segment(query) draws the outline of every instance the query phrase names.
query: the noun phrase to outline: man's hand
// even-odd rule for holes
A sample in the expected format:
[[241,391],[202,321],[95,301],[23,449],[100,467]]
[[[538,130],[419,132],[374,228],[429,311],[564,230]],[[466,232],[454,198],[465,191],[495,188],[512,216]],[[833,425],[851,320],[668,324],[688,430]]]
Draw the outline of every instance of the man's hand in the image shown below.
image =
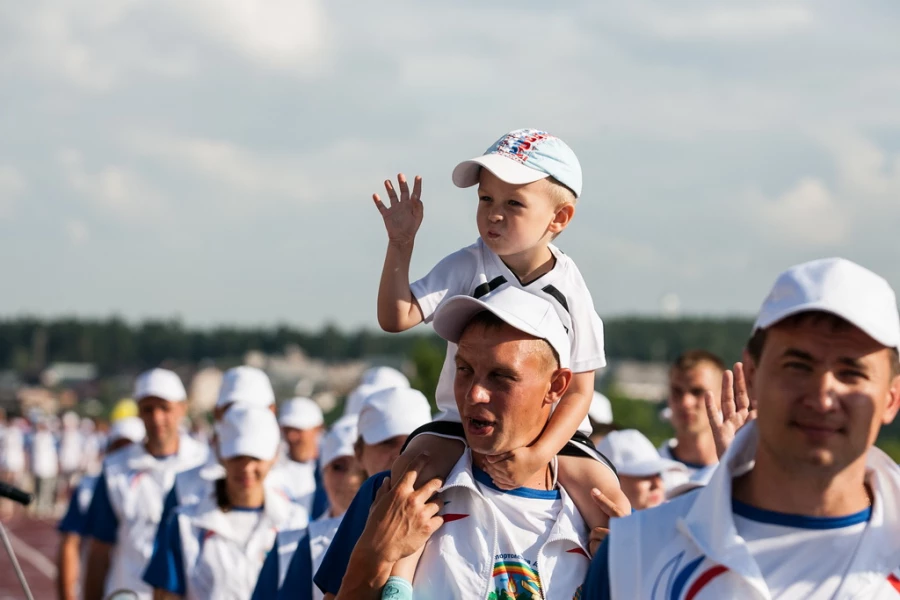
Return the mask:
[[372,195],[376,207],[382,215],[390,243],[401,245],[409,245],[413,243],[417,232],[423,220],[423,206],[421,199],[422,178],[417,175],[415,179],[412,194],[410,194],[408,183],[405,175],[401,173],[398,177],[398,186],[400,190],[399,199],[390,179],[386,180],[384,184],[387,195],[390,200],[390,206],[386,207],[377,193]]
[[721,410],[715,404],[712,394],[707,392],[704,398],[718,457],[721,458],[732,442],[738,430],[747,423],[757,417],[756,403],[750,398],[748,393],[742,363],[738,362],[734,366],[734,372],[727,370],[723,373]]
[[412,461],[407,471],[396,485],[391,485],[390,478],[386,478],[376,496],[364,531],[356,547],[366,548],[380,561],[393,563],[416,552],[443,523],[443,518],[437,514],[443,504],[433,496],[442,485],[441,479],[432,479],[417,490],[413,486],[428,458],[424,452]]
[[[618,518],[626,516],[630,514],[614,503],[597,488],[593,488],[591,492],[592,498],[595,502],[608,517],[613,518]],[[596,527],[590,532],[589,541],[589,548],[592,555],[595,555],[601,543],[609,535],[609,528],[605,527]]]
[[529,479],[549,464],[553,457],[545,455],[533,445],[529,447],[522,447],[496,456],[485,456],[484,470],[490,476],[497,487],[507,490],[523,487]]

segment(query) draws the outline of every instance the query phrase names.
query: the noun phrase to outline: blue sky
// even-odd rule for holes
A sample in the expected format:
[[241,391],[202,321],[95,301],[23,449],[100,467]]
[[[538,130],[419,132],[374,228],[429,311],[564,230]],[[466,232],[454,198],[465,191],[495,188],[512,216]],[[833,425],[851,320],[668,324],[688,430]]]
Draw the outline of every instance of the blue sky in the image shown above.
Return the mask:
[[202,326],[220,323],[372,326],[385,234],[369,195],[399,171],[424,175],[425,218],[411,270],[418,276],[445,254],[475,240],[475,193],[452,187],[449,173],[458,161],[478,154],[505,131],[526,126],[549,130],[566,140],[581,157],[586,188],[572,225],[557,241],[582,269],[601,316],[659,313],[662,297],[676,294],[682,312],[692,314],[752,314],[779,271],[806,258],[840,255],[859,261],[900,287],[900,43],[900,9],[892,0],[850,3],[836,1],[670,2],[416,2],[362,3],[343,0],[36,0],[0,4],[0,253],[5,259],[0,314],[173,317]]

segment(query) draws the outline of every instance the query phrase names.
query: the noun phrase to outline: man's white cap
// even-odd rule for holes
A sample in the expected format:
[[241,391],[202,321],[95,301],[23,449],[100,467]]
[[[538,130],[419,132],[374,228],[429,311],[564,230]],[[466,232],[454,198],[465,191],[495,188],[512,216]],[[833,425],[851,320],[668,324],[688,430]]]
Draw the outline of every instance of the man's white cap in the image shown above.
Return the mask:
[[638,431],[632,429],[617,431],[612,431],[597,444],[597,450],[604,454],[615,466],[619,475],[635,477],[646,477],[660,474],[667,471],[675,470],[686,472],[686,467],[679,462],[661,457],[649,439]]
[[592,400],[588,412],[589,417],[596,423],[601,424],[612,424],[613,420],[613,414],[610,400],[602,393],[594,391]]
[[752,331],[765,329],[792,315],[809,311],[821,311],[833,314],[847,321],[884,346],[900,349],[900,319],[895,292],[886,280],[861,266],[843,258],[830,258],[811,261],[792,267],[780,275],[762,305]]
[[473,186],[479,182],[480,169],[485,168],[503,181],[515,185],[527,184],[551,176],[572,190],[576,197],[580,197],[582,192],[582,169],[574,151],[560,139],[546,132],[534,129],[519,129],[505,134],[487,149],[483,155],[460,163],[453,171],[452,178],[455,185],[462,188]]
[[437,310],[433,322],[433,326],[436,333],[446,340],[457,344],[470,320],[477,314],[484,311],[489,311],[514,328],[532,336],[546,340],[551,345],[558,355],[561,368],[568,368],[570,364],[570,342],[567,332],[553,306],[546,300],[517,288],[509,286],[491,293],[479,299],[463,295],[455,296],[445,301]]
[[393,387],[410,387],[410,383],[407,377],[400,371],[391,367],[383,366],[368,368],[363,374],[361,378],[361,385],[370,385],[379,386],[380,390]]
[[240,366],[228,370],[224,373],[216,404],[218,408],[232,403],[262,407],[269,407],[275,403],[275,395],[270,381],[267,375],[260,369],[248,366]]
[[354,444],[358,438],[358,415],[346,415],[335,422],[322,439],[319,459],[321,468],[325,467],[337,458],[348,456],[355,456]]
[[170,402],[181,402],[187,400],[187,394],[184,386],[178,375],[172,371],[164,369],[156,368],[140,374],[136,379],[133,396],[136,402],[149,397],[157,397]]
[[220,455],[224,460],[240,456],[247,456],[261,460],[270,460],[276,456],[280,442],[280,433],[277,421],[271,410],[265,407],[237,404],[228,410],[217,424],[216,429]]
[[304,430],[316,428],[324,424],[324,417],[321,409],[318,404],[309,398],[297,397],[283,403],[280,409],[279,416],[279,424],[283,427],[289,427]]
[[143,441],[146,435],[145,425],[139,417],[125,417],[114,421],[110,427],[109,438],[110,443],[120,439],[126,439],[138,444]]
[[408,388],[390,388],[376,392],[368,397],[359,414],[358,427],[360,435],[366,444],[377,444],[394,437],[402,435],[408,435],[421,426],[432,420],[431,409],[427,399],[420,391]]

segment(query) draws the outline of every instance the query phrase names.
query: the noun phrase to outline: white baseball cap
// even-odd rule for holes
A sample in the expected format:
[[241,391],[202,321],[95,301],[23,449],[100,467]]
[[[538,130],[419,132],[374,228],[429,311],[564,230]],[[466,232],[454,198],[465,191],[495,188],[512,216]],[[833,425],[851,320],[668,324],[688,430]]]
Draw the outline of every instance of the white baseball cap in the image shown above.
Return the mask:
[[900,349],[900,319],[895,292],[886,280],[861,266],[843,258],[830,258],[811,261],[791,267],[780,275],[763,303],[753,328],[754,332],[760,329],[765,329],[790,316],[807,311],[821,311],[833,314],[847,321],[884,346]]
[[570,364],[570,341],[567,332],[553,306],[546,300],[517,288],[509,286],[488,294],[479,299],[463,295],[455,296],[445,301],[437,310],[433,322],[433,326],[436,333],[447,341],[457,343],[470,320],[477,314],[483,311],[489,311],[511,326],[527,334],[547,341],[557,353],[561,368],[568,368]]
[[323,437],[320,450],[319,463],[322,469],[336,459],[345,456],[355,456],[354,444],[358,438],[358,415],[347,415],[337,420]]
[[588,410],[588,415],[595,423],[602,424],[613,424],[613,416],[611,403],[608,397],[598,391],[594,391],[591,404]]
[[324,418],[322,410],[317,403],[308,398],[297,397],[283,403],[280,409],[279,416],[279,424],[283,427],[289,427],[303,430],[316,428],[324,424]]
[[480,170],[484,167],[504,182],[516,185],[528,184],[550,176],[572,190],[576,197],[581,197],[583,180],[580,163],[571,148],[560,139],[546,132],[534,129],[518,129],[505,134],[487,149],[483,155],[463,162],[456,166],[452,174],[453,183],[458,187],[464,188],[476,185],[479,181]]
[[280,432],[276,418],[268,408],[256,406],[237,404],[226,412],[216,426],[219,449],[219,454],[224,460],[240,456],[247,456],[262,460],[271,460],[276,456],[280,442]]
[[110,427],[109,438],[110,443],[120,439],[126,439],[138,444],[143,441],[146,435],[145,425],[139,417],[125,417],[114,421]]
[[156,397],[171,402],[181,402],[187,400],[187,394],[184,386],[178,375],[172,371],[164,369],[157,368],[142,373],[136,378],[133,395],[136,402],[149,397]]
[[218,408],[232,403],[262,407],[269,407],[275,403],[275,395],[270,381],[267,375],[260,369],[248,366],[240,366],[228,370],[224,373],[216,404]]
[[390,388],[376,392],[368,397],[359,414],[358,425],[359,434],[366,444],[376,444],[400,435],[408,435],[421,426],[432,420],[430,406],[426,398],[420,391],[408,388]]
[[363,374],[361,378],[361,385],[371,385],[378,386],[382,389],[393,387],[410,387],[410,383],[407,377],[400,371],[391,367],[383,366],[368,368]]
[[619,475],[635,477],[646,477],[673,470],[686,472],[686,467],[679,462],[661,457],[651,442],[639,431],[632,429],[617,431],[612,431],[597,444],[597,450],[604,454],[614,465]]

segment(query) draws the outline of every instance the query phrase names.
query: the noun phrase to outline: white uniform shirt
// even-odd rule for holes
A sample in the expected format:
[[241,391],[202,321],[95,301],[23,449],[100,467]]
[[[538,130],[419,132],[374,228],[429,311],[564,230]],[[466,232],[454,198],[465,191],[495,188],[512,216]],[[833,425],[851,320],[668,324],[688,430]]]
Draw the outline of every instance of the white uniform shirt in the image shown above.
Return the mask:
[[[330,545],[344,516],[332,517],[326,513],[310,523],[308,530],[312,564],[312,574],[317,572],[323,560],[325,553]],[[313,596],[313,600],[323,600],[324,595],[315,584],[312,584]]]
[[31,458],[31,471],[34,476],[38,478],[51,478],[56,477],[59,473],[59,460],[56,443],[54,436],[50,431],[36,431],[32,439]]
[[675,456],[673,450],[677,445],[677,440],[673,438],[663,443],[658,449],[659,454],[663,458],[681,463],[685,467],[686,471],[680,471],[672,469],[665,471],[661,474],[666,492],[667,494],[674,489],[685,484],[701,471],[707,468],[706,466],[686,462]]
[[25,468],[25,447],[24,436],[21,430],[17,426],[11,425],[4,428],[0,440],[0,471],[5,471],[11,473],[20,474],[24,472]]
[[301,505],[308,513],[312,513],[313,505],[316,489],[315,470],[317,461],[297,462],[283,455],[273,467],[266,481],[268,487],[281,494],[290,501]]
[[60,467],[63,473],[73,473],[81,469],[82,463],[82,449],[84,445],[84,439],[80,432],[76,429],[67,429],[62,432],[60,439],[59,455]]
[[[548,246],[557,262],[552,270],[529,284],[523,285],[496,254],[479,239],[475,243],[444,258],[424,277],[411,284],[411,290],[421,309],[426,323],[431,321],[436,310],[442,301],[456,295],[467,295],[479,298],[501,286],[512,285],[547,300],[553,305],[569,334],[571,345],[572,371],[576,373],[594,371],[606,365],[604,349],[603,324],[596,312],[590,292],[574,262],[553,245]],[[453,392],[456,345],[449,342],[436,393],[437,405],[442,412],[437,419],[460,421]],[[586,416],[580,430],[588,434],[592,431]]]

